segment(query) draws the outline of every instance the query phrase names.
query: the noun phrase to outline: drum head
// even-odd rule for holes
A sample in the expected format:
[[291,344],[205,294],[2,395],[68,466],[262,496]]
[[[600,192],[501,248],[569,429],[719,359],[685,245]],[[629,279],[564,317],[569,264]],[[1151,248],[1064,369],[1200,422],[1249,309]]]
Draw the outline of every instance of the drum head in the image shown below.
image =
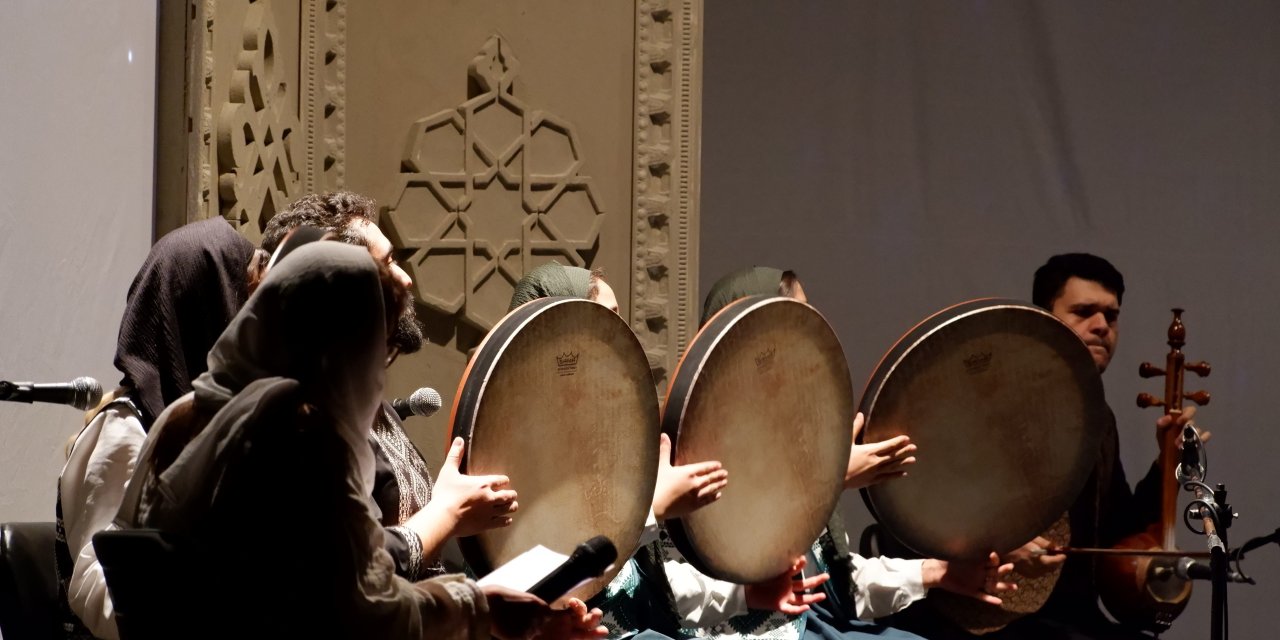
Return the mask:
[[1048,528],[1072,505],[1097,461],[1100,433],[1107,411],[1100,377],[1087,348],[1071,329],[1045,311],[1015,300],[985,299],[957,305],[929,317],[904,336],[883,359],[872,376],[860,406],[867,419],[860,439],[871,443],[906,433],[919,447],[919,460],[907,477],[863,489],[863,497],[875,517],[896,537],[921,556],[948,559],[974,558],[1018,548]]
[[469,440],[462,470],[471,475],[506,474],[518,495],[519,508],[512,525],[459,540],[468,564],[480,577],[538,544],[565,555],[592,536],[605,535],[615,544],[620,557],[613,570],[569,594],[587,600],[606,585],[636,546],[649,511],[656,479],[659,436],[658,403],[646,356],[636,336],[623,319],[602,305],[579,299],[559,297],[536,300],[514,310],[498,323],[478,348],[462,380],[453,411],[453,434]]
[[730,482],[721,499],[684,517],[665,523],[679,551],[705,575],[745,584],[770,579],[788,570],[791,560],[809,550],[832,514],[841,492],[850,447],[853,406],[849,374],[841,344],[823,317],[810,306],[788,298],[754,296],[736,301],[714,316],[696,336],[677,368],[663,413],[663,429],[673,441],[675,465],[718,459],[729,473]]

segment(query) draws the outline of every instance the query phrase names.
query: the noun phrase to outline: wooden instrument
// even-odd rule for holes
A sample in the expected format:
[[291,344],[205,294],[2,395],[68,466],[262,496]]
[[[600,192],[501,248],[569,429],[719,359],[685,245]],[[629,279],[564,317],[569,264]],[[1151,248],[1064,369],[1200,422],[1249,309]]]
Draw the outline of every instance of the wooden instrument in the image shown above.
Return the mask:
[[[657,475],[659,439],[658,403],[646,355],[634,333],[622,318],[600,304],[571,297],[537,299],[510,312],[490,331],[467,366],[452,409],[452,434],[468,440],[462,470],[469,474],[506,474],[518,494],[519,508],[512,525],[459,540],[461,551],[479,577],[538,544],[566,555],[594,535],[607,535],[624,559],[634,551],[649,511]],[[625,563],[617,562],[613,570],[568,594],[585,600],[601,590]]]
[[896,343],[873,372],[860,406],[867,419],[861,438],[876,442],[906,433],[923,453],[908,477],[866,488],[861,493],[873,515],[893,537],[923,557],[970,559],[1013,550],[1060,522],[1064,535],[1068,530],[1063,516],[1086,482],[1096,461],[1106,408],[1101,381],[1089,351],[1071,329],[1040,308],[1014,300],[983,299],[952,306],[925,319]]
[[[1159,633],[1167,629],[1185,607],[1191,592],[1191,582],[1178,577],[1172,569],[1177,557],[1194,555],[1183,552],[1172,557],[1165,555],[1106,556],[1099,558],[1096,571],[1099,593],[1106,608],[1117,620],[1127,625]],[[1175,308],[1168,334],[1169,351],[1164,370],[1145,362],[1140,365],[1139,375],[1144,378],[1165,375],[1165,387],[1163,400],[1142,392],[1137,398],[1138,407],[1164,407],[1166,415],[1178,416],[1182,411],[1184,399],[1200,405],[1209,404],[1210,394],[1204,391],[1184,392],[1184,371],[1190,371],[1202,377],[1209,375],[1211,368],[1207,362],[1186,363],[1182,348],[1185,344],[1186,330],[1181,318],[1183,310]],[[1175,533],[1178,522],[1177,498],[1180,485],[1175,476],[1179,463],[1181,430],[1170,425],[1160,436],[1161,504],[1160,519],[1143,532],[1122,540],[1115,548],[1132,550],[1170,551],[1176,548]]]
[[757,296],[737,300],[713,316],[695,337],[678,365],[664,406],[662,427],[672,440],[674,465],[718,459],[731,474],[731,484],[721,499],[684,517],[665,522],[673,542],[686,559],[707,576],[747,584],[769,579],[787,571],[793,559],[809,550],[837,506],[850,451],[853,402],[850,378],[842,346],[826,321],[814,308],[790,298]]

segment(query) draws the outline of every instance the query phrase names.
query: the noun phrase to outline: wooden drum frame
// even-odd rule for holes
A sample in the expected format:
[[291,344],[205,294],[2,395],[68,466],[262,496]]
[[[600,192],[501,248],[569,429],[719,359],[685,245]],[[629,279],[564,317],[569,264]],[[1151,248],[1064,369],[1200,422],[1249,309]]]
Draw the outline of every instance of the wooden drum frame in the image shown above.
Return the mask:
[[508,476],[520,504],[511,525],[458,540],[465,559],[480,577],[538,544],[565,555],[594,535],[605,535],[614,543],[620,557],[613,570],[568,594],[586,600],[603,589],[636,547],[650,508],[657,472],[659,436],[658,403],[647,359],[639,340],[620,316],[600,304],[576,298],[554,297],[532,301],[507,314],[483,340],[465,371],[456,396],[451,419],[453,435],[468,441],[461,470],[472,475],[502,474]]

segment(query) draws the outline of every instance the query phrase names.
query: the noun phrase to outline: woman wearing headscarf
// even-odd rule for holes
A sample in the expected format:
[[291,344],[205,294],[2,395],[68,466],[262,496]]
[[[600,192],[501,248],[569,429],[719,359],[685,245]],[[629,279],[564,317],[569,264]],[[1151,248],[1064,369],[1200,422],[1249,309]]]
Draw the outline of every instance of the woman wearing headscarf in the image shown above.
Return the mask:
[[205,371],[205,355],[247,296],[247,264],[255,248],[223,220],[213,219],[186,225],[161,238],[152,249],[130,286],[120,330],[114,366],[124,374],[114,396],[99,408],[76,439],[59,479],[56,510],[58,527],[56,555],[63,609],[63,627],[68,637],[118,638],[113,618],[113,609],[91,540],[93,534],[106,528],[115,516],[147,431],[166,405],[191,390],[192,380]]
[[[481,638],[512,631],[489,617],[490,603],[501,604],[461,576],[445,576],[415,583],[396,576],[368,499],[374,475],[374,461],[368,438],[384,385],[388,335],[404,301],[403,291],[382,274],[365,249],[331,242],[319,242],[299,248],[275,266],[208,354],[209,370],[194,382],[196,411],[213,417],[152,483],[144,484],[136,518],[141,526],[159,529],[174,539],[178,563],[193,570],[193,590],[178,618],[191,621],[182,636],[221,637],[235,635],[303,637]],[[254,528],[278,522],[298,523],[299,529],[286,553],[253,537]],[[558,627],[568,635],[589,635],[594,618],[577,602],[572,612],[557,618],[577,623]]]

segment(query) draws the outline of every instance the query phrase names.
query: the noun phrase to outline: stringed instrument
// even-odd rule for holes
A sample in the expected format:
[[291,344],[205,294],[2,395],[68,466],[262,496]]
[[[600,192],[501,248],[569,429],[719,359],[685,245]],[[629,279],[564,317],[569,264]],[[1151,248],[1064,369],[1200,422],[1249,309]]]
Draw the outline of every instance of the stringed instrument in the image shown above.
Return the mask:
[[[1180,459],[1179,444],[1182,430],[1169,425],[1160,435],[1159,464],[1162,488],[1160,518],[1144,531],[1125,538],[1114,546],[1115,553],[1099,554],[1096,571],[1099,594],[1108,611],[1122,624],[1157,633],[1167,630],[1186,605],[1192,590],[1190,581],[1177,576],[1173,566],[1182,554],[1176,553],[1177,500],[1180,482],[1175,478]],[[1182,413],[1184,399],[1199,405],[1209,404],[1210,394],[1205,391],[1184,392],[1184,371],[1190,371],[1202,377],[1209,375],[1211,368],[1207,362],[1186,363],[1182,348],[1185,344],[1186,330],[1181,318],[1183,310],[1175,308],[1168,334],[1169,351],[1164,370],[1144,361],[1139,368],[1139,375],[1144,378],[1166,376],[1163,400],[1142,392],[1137,398],[1139,408],[1163,407],[1166,415],[1177,416]]]

